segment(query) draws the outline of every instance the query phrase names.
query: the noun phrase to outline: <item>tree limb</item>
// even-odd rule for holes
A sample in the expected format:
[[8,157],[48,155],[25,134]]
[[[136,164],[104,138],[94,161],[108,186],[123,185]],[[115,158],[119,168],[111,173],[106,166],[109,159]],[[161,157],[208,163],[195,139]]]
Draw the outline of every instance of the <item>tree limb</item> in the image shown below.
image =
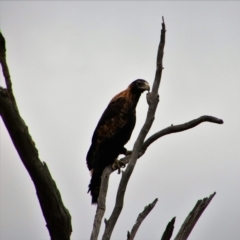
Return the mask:
[[1,32],[0,33],[0,62],[2,66],[2,70],[6,85],[7,89],[7,91],[8,95],[11,100],[13,104],[17,111],[17,106],[13,92],[12,88],[12,84],[8,67],[6,60],[6,46],[5,39]]
[[223,124],[223,120],[217,118],[212,116],[208,116],[206,115],[190,121],[183,124],[177,125],[172,125],[154,134],[145,141],[141,149],[140,153],[141,155],[145,153],[146,150],[149,146],[151,144],[158,139],[166,135],[170,134],[187,130],[192,128],[204,122],[210,122],[218,124]]
[[44,216],[47,223],[47,227],[52,240],[69,240],[72,231],[71,222],[71,217],[69,212],[62,202],[61,196],[56,184],[52,178],[46,164],[39,159],[38,151],[25,123],[19,113],[12,90],[12,86],[5,55],[6,50],[5,47],[5,40],[0,32],[0,55],[2,68],[7,88],[0,87],[0,114],[15,147],[35,186],[39,202]]
[[162,68],[162,63],[163,53],[165,42],[165,31],[166,33],[164,20],[163,18],[162,26],[160,42],[158,50],[157,59],[157,67],[154,81],[152,91],[148,95],[148,102],[149,106],[146,120],[135,143],[128,165],[125,172],[123,172],[121,180],[119,186],[116,199],[116,203],[112,213],[108,221],[107,222],[105,230],[102,239],[109,240],[115,225],[123,207],[124,196],[126,190],[127,184],[134,169],[138,156],[139,151],[141,148],[144,140],[151,127],[153,122],[156,109],[159,101],[158,90],[160,84],[162,72],[163,66]]
[[91,234],[90,240],[97,240],[99,233],[100,228],[103,216],[104,216],[105,211],[106,207],[105,205],[109,179],[110,175],[113,171],[113,169],[109,166],[105,168],[102,174],[101,180],[100,195],[99,193],[97,208],[94,220],[92,233]]
[[179,231],[174,240],[186,240],[190,234],[195,225],[205,209],[206,209],[209,204],[214,196],[215,196],[216,192],[215,192],[208,197],[207,197],[201,200],[198,200],[195,206],[191,212],[189,214],[182,225]]
[[158,200],[159,199],[155,199],[154,201],[145,207],[143,211],[139,214],[135,224],[134,225],[131,231],[131,234],[128,230],[127,239],[128,240],[133,240],[141,224],[146,217],[151,211],[155,206]]
[[170,240],[174,229],[174,225],[175,221],[176,218],[174,217],[168,224],[165,230],[161,239],[162,240]]

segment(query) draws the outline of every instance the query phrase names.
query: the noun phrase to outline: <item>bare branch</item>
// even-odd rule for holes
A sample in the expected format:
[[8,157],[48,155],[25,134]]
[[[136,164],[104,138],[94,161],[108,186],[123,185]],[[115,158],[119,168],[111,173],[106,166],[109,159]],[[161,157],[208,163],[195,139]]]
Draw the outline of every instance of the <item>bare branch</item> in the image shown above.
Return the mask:
[[[224,123],[223,120],[212,116],[209,116],[205,115],[198,118],[182,124],[176,125],[171,125],[171,126],[161,130],[150,137],[144,142],[140,151],[139,150],[138,158],[140,158],[146,151],[149,146],[154,142],[160,138],[166,135],[179,132],[185,131],[195,127],[200,124],[204,122],[209,122],[218,124],[222,124]],[[128,164],[130,159],[130,156],[127,156],[120,159],[120,160],[126,164]],[[110,174],[116,170],[111,170],[109,169],[108,173]],[[100,193],[101,195],[101,190]]]
[[[109,166],[105,168],[102,174],[100,192],[98,200],[97,208],[94,220],[92,233],[90,239],[93,240],[97,240],[99,233],[99,232],[101,225],[102,219],[104,215],[106,207],[105,208],[106,197],[108,186],[109,179],[110,175],[113,171],[113,169]],[[107,224],[107,220],[105,220],[105,224]]]
[[115,225],[123,207],[124,196],[126,190],[127,184],[134,169],[137,160],[139,151],[141,148],[144,140],[151,127],[153,122],[156,109],[159,101],[158,90],[160,84],[162,72],[163,66],[162,68],[162,63],[163,53],[165,42],[165,24],[163,21],[162,26],[160,42],[158,50],[157,59],[157,66],[155,78],[153,85],[152,92],[148,94],[148,102],[149,106],[146,120],[134,145],[133,151],[130,157],[129,163],[125,171],[122,176],[119,186],[116,199],[116,203],[112,213],[107,223],[102,239],[109,240]]
[[209,122],[219,124],[223,124],[223,120],[216,118],[217,117],[207,116],[206,115],[190,121],[186,123],[178,125],[172,125],[156,133],[147,139],[144,143],[141,149],[141,155],[145,153],[146,150],[149,146],[151,144],[158,139],[166,135],[170,134],[187,130],[192,128],[204,122]]
[[151,211],[155,206],[158,200],[159,199],[155,199],[154,201],[145,207],[143,211],[139,214],[135,224],[134,225],[131,231],[131,234],[129,231],[127,235],[127,240],[133,240],[141,224],[146,217]]
[[8,67],[6,60],[6,46],[5,39],[1,32],[0,33],[0,62],[2,66],[2,70],[6,85],[7,89],[7,92],[9,97],[14,105],[17,111],[17,106],[13,92],[12,88],[12,84]]
[[168,224],[165,230],[161,239],[162,240],[170,240],[174,229],[175,217],[168,223]]
[[3,74],[5,78],[7,89],[0,87],[0,114],[15,147],[35,186],[39,202],[41,206],[43,214],[47,223],[47,227],[52,240],[69,240],[72,231],[71,222],[71,217],[68,210],[65,207],[62,201],[60,193],[45,163],[40,160],[38,155],[38,151],[33,140],[29,133],[28,128],[25,124],[18,111],[12,89],[11,81],[5,56],[5,41],[2,35],[0,35],[0,51]]
[[191,212],[189,214],[185,220],[178,233],[174,240],[186,240],[190,234],[195,225],[205,209],[206,209],[209,204],[214,196],[215,196],[216,192],[215,192],[208,197],[207,197],[201,200],[198,200],[195,206]]

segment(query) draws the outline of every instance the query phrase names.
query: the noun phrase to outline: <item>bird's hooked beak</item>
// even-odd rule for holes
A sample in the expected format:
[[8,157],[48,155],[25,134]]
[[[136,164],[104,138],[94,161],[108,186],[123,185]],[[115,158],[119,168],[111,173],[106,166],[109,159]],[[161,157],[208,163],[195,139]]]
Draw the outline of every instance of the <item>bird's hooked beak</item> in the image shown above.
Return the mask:
[[141,88],[144,92],[145,90],[149,92],[150,90],[150,86],[147,81],[145,81],[143,86],[141,86]]

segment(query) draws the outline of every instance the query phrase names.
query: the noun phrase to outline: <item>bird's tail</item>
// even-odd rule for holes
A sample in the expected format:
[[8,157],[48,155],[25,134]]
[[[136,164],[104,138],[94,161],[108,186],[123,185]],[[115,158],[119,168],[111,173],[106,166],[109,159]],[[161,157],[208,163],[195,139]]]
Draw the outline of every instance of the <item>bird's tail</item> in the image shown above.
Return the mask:
[[92,197],[92,204],[97,204],[97,202],[100,190],[101,182],[101,173],[97,171],[93,171],[92,177],[89,185],[89,188],[88,192],[90,192]]

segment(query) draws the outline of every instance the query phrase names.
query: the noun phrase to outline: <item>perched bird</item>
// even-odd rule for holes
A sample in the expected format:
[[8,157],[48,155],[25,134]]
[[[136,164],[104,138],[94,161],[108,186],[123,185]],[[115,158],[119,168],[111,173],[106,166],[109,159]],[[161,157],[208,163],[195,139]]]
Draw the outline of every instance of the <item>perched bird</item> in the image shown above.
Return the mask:
[[101,176],[104,169],[108,165],[116,163],[117,168],[121,167],[117,158],[119,154],[127,154],[127,150],[124,146],[130,138],[135,125],[136,119],[136,113],[135,109],[141,94],[146,90],[149,91],[150,87],[147,81],[141,79],[137,79],[130,84],[127,89],[114,96],[103,113],[92,136],[92,142],[86,157],[88,169],[90,170],[92,175],[90,183],[88,192],[90,192],[92,197],[92,204],[96,204],[98,199],[101,183]]

